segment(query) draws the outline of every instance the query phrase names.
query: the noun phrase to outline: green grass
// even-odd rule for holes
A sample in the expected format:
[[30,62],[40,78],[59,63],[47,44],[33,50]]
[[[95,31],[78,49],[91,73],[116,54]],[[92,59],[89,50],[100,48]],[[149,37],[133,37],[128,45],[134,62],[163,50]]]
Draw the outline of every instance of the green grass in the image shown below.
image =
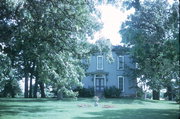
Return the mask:
[[[0,98],[0,119],[178,119],[179,115],[179,105],[174,102],[166,101],[155,101],[149,100],[127,99],[101,99],[98,107],[94,107],[93,104],[93,100],[91,99],[85,99],[81,98],[76,101],[74,100],[70,100],[58,101],[54,99],[28,99],[18,98],[12,99],[4,98]],[[103,108],[104,104],[105,105],[113,106],[110,108]],[[84,107],[80,107],[77,105],[85,105],[83,104],[87,105]]]

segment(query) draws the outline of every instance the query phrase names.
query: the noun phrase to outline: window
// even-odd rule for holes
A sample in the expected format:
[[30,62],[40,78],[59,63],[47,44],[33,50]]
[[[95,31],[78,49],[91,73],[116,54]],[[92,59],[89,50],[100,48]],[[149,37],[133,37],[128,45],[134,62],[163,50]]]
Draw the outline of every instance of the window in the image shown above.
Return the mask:
[[135,68],[138,69],[139,69],[139,64],[137,63],[135,63]]
[[124,91],[124,77],[122,76],[118,76],[118,87],[123,93]]
[[124,56],[119,56],[118,59],[118,65],[117,69],[120,70],[124,69]]
[[97,70],[103,70],[103,56],[97,56]]

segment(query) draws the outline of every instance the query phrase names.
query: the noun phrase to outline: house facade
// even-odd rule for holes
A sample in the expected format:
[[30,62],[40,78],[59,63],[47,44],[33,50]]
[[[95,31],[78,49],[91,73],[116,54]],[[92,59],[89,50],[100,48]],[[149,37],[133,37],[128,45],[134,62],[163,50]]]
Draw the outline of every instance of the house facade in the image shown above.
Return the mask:
[[114,60],[113,62],[108,62],[106,59],[105,55],[98,53],[90,58],[89,65],[89,66],[86,72],[86,76],[83,82],[85,88],[93,88],[96,96],[97,95],[100,93],[102,94],[105,88],[114,87],[115,87],[121,90],[121,96],[135,96],[136,94],[136,79],[133,79],[131,76],[130,68],[131,69],[135,68],[135,64],[132,59],[129,55],[123,53],[119,53],[119,49],[117,47],[113,47],[112,51],[112,55]]

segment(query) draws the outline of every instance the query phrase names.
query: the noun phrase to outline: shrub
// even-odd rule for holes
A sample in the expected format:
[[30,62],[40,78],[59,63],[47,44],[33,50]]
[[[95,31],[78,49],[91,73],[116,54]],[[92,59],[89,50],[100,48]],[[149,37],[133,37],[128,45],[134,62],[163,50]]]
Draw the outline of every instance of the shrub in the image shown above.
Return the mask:
[[3,93],[1,91],[0,94],[0,98],[3,97]]
[[92,88],[82,88],[78,87],[73,91],[77,91],[79,93],[78,97],[93,97],[94,95],[94,89]]
[[180,103],[180,95],[176,95],[175,100],[179,105]]
[[137,87],[137,96],[138,98],[142,98],[144,94],[142,87]]
[[10,97],[14,98],[16,95],[21,94],[21,90],[17,80],[15,79],[11,79],[7,80],[4,80],[3,83],[5,85],[1,86],[3,87],[2,92],[0,92],[0,97]]
[[104,92],[104,96],[107,98],[119,98],[121,93],[121,90],[117,88],[114,86],[113,87],[105,88]]

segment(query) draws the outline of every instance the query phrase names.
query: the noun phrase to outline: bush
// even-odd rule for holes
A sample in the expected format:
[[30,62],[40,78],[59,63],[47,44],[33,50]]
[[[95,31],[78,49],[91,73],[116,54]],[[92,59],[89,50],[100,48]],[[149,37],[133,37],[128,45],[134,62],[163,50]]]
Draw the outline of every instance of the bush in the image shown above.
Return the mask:
[[179,105],[180,103],[180,95],[176,95],[175,100]]
[[8,79],[10,80],[4,80],[3,83],[4,83],[3,88],[1,93],[0,91],[0,97],[10,97],[14,98],[16,95],[21,94],[21,90],[17,80],[13,79]]
[[77,88],[73,91],[77,91],[79,95],[77,96],[80,97],[93,97],[94,95],[94,89],[92,88],[81,88],[79,87]]
[[179,104],[180,104],[180,91],[179,93],[180,88],[176,88],[175,90],[174,97],[175,101]]
[[121,90],[119,89],[114,86],[112,87],[106,88],[104,91],[104,96],[107,98],[119,98],[121,93]]
[[74,98],[78,96],[78,92],[74,92],[73,90],[64,90],[63,95],[65,98]]
[[142,87],[137,87],[137,97],[139,98],[143,98],[144,94]]
[[0,94],[0,98],[3,97],[3,93],[1,91]]

